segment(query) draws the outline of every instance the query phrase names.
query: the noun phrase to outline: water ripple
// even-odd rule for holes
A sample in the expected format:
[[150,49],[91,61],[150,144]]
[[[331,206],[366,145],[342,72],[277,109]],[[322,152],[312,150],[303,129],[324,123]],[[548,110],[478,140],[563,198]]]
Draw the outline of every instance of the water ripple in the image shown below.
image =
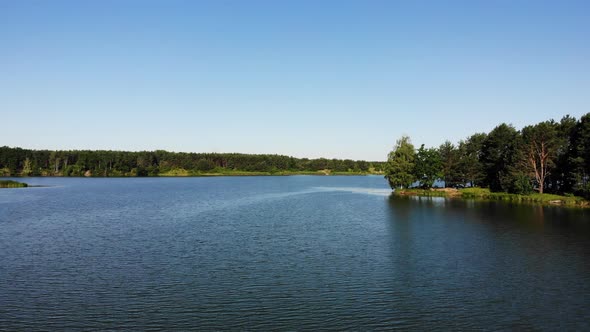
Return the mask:
[[[0,209],[0,330],[393,330],[589,330],[590,268],[585,257],[590,257],[590,239],[586,211],[568,212],[557,209],[540,210],[490,203],[449,202],[443,205],[427,200],[381,199],[391,193],[381,177],[279,177],[275,178],[149,179],[109,179],[92,181],[51,179],[60,186],[52,190],[5,193]],[[32,197],[12,197],[16,193]]]

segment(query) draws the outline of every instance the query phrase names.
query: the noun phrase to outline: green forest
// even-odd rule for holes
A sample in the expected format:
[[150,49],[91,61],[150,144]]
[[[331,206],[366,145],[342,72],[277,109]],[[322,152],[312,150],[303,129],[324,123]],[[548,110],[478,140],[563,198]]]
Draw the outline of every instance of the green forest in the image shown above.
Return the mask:
[[393,190],[414,187],[425,189],[432,188],[438,180],[444,181],[444,186],[451,188],[480,187],[487,188],[492,192],[502,192],[523,195],[534,193],[547,193],[563,195],[577,195],[590,199],[590,112],[579,119],[569,116],[563,117],[559,122],[550,120],[527,126],[519,130],[503,122],[488,133],[477,133],[455,144],[447,141],[437,148],[427,148],[423,145],[416,149],[409,137],[403,136],[397,142],[393,150],[389,153],[385,171],[385,176]]
[[358,174],[381,173],[385,163],[321,158],[317,159],[297,158],[281,155],[226,153],[192,153],[170,152],[161,150],[136,152],[75,150],[65,151],[33,150],[0,146],[0,176],[93,176],[97,177],[156,176],[236,175],[327,174]]

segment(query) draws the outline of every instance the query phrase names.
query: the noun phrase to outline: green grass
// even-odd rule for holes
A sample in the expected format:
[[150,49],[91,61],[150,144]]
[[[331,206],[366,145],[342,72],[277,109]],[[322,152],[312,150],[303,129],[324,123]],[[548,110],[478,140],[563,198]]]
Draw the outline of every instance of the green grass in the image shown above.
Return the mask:
[[28,187],[28,184],[10,180],[0,180],[0,188],[19,188]]
[[170,171],[164,172],[159,173],[158,176],[167,177],[187,176],[191,176],[190,172],[184,169],[171,169]]
[[395,195],[406,196],[414,196],[435,197],[447,197],[448,195],[446,192],[427,189],[411,188],[407,189],[393,191]]
[[463,198],[480,198],[507,201],[514,201],[518,202],[520,201],[540,203],[545,203],[558,202],[564,203],[568,202],[574,205],[578,198],[551,194],[543,194],[535,193],[528,195],[524,195],[499,192],[492,192],[486,188],[466,188],[460,190],[461,196]]
[[576,207],[590,207],[590,202],[580,197],[572,196],[566,196],[551,194],[543,194],[535,193],[528,195],[523,195],[500,192],[492,192],[486,188],[470,188],[460,189],[454,192],[450,191],[423,189],[412,188],[393,192],[397,195],[405,196],[444,197],[457,197],[465,199],[473,199],[492,200],[509,202],[538,204],[551,205],[558,205]]
[[512,202],[523,202],[541,204],[563,205],[570,206],[588,206],[589,202],[580,197],[572,196],[566,196],[542,193],[544,194],[536,193],[525,195],[514,194],[499,192],[492,192],[486,188],[467,188],[459,190],[462,198],[496,200]]

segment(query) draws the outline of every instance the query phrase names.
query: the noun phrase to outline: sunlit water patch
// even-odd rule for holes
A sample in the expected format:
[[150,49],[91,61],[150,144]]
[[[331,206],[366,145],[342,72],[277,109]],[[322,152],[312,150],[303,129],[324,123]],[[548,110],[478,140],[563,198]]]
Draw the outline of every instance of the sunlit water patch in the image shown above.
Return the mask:
[[372,195],[383,196],[390,196],[392,192],[391,189],[370,188],[362,187],[316,187],[314,188],[320,191],[337,191],[353,193]]

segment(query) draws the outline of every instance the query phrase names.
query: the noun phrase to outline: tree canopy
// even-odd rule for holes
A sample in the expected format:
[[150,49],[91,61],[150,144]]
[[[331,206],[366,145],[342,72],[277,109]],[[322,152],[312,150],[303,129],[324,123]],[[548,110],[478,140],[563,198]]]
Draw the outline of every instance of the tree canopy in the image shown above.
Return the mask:
[[590,112],[578,120],[568,115],[562,118],[560,122],[550,120],[527,126],[519,130],[509,124],[503,123],[497,126],[488,133],[478,133],[471,136],[455,145],[448,140],[437,148],[426,148],[423,144],[416,151],[407,135],[400,138],[388,156],[388,161],[385,167],[386,176],[392,188],[403,188],[412,185],[418,185],[424,188],[431,188],[437,180],[442,180],[447,187],[477,186],[486,187],[493,191],[497,191],[526,194],[534,190],[540,193],[574,194],[590,198]]
[[390,186],[392,189],[399,188],[406,188],[412,185],[416,180],[414,165],[415,155],[414,147],[411,142],[409,136],[403,136],[397,141],[393,150],[389,153],[387,162],[385,166],[385,176],[388,181]]
[[263,155],[231,153],[196,153],[170,152],[161,150],[153,151],[130,152],[122,151],[100,151],[79,150],[61,151],[33,150],[7,147],[0,147],[0,176],[156,176],[164,174],[173,174],[196,175],[204,173],[257,172],[273,173],[280,172],[314,172],[326,170],[333,172],[361,173],[382,171],[384,162],[371,162],[359,160],[318,158],[318,159],[297,158],[281,155]]
[[416,153],[414,171],[415,177],[423,188],[431,188],[436,180],[441,178],[442,174],[442,164],[439,150],[432,148],[425,148],[423,143]]

